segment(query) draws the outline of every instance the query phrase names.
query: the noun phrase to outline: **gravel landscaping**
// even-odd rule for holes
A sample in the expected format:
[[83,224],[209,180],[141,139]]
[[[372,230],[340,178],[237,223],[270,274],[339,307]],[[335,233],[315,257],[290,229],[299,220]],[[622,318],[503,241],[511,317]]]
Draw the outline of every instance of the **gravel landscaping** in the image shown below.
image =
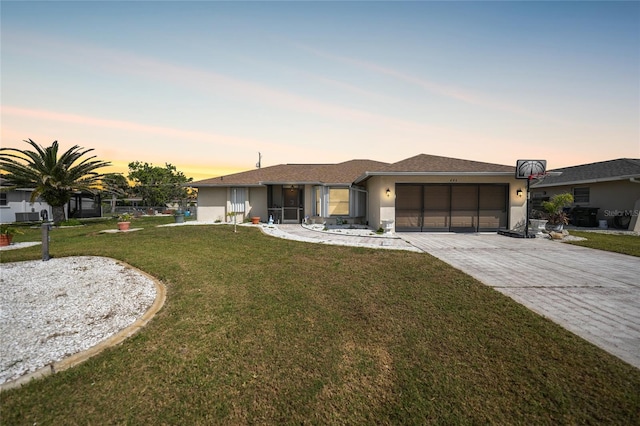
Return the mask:
[[135,322],[153,303],[156,297],[156,290],[154,280],[127,266],[107,257],[83,257],[55,258],[45,262],[39,260],[1,264],[2,272],[0,280],[0,384],[11,381],[94,346]]

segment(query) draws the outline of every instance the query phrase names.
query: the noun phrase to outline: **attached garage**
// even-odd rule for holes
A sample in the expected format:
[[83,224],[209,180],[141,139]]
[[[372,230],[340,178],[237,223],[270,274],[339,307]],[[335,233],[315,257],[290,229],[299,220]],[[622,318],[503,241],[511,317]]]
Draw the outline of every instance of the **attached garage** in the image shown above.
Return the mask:
[[418,183],[398,183],[396,187],[395,210],[396,231],[412,232],[471,232],[494,231],[508,228],[509,184],[440,184]]

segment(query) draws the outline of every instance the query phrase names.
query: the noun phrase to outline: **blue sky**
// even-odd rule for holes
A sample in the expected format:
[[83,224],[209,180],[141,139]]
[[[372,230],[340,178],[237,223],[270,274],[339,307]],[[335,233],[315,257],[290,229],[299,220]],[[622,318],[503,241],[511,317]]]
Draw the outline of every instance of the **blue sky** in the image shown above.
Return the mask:
[[622,157],[640,158],[640,2],[76,2],[1,2],[1,92],[2,146],[27,147],[21,141],[29,137],[44,145],[56,139],[66,148],[76,144],[95,149],[101,159],[114,162],[114,171],[125,171],[128,161],[145,161],[160,165],[169,162],[197,179],[253,168],[260,150],[264,166],[290,162],[340,162],[358,157],[393,162],[421,153],[508,164],[520,158],[543,158],[552,168]]

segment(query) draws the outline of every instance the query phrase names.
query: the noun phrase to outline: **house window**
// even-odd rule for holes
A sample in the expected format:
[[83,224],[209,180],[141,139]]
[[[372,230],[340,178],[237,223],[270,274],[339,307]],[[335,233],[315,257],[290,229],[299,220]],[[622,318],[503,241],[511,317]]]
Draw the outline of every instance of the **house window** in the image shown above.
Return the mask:
[[6,192],[0,192],[0,206],[6,206],[8,205],[7,194]]
[[573,190],[574,202],[575,204],[584,203],[589,203],[590,201],[590,188],[588,187],[584,187],[580,188],[574,188]]
[[230,203],[231,201],[231,211],[236,213],[240,213],[245,211],[246,188],[231,188],[231,195],[230,193],[231,198]]
[[351,188],[351,215],[355,217],[362,217],[366,216],[366,196],[367,194],[365,190],[357,188]]
[[349,215],[349,194],[350,190],[347,188],[329,188],[329,216],[342,215]]

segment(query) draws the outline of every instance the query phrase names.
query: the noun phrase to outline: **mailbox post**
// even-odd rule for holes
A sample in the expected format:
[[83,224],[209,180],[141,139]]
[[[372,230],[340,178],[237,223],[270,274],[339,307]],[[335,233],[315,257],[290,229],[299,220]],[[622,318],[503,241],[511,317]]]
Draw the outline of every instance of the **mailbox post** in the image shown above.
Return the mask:
[[42,234],[42,260],[47,262],[50,258],[49,251],[49,237],[50,223],[48,222],[43,222],[41,226]]

